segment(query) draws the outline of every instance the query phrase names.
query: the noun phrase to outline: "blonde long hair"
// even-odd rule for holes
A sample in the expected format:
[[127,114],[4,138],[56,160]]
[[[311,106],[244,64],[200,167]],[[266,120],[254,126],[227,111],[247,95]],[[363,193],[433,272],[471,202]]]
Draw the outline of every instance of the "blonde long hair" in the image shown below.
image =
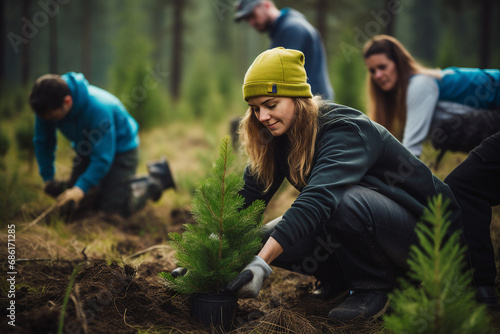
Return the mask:
[[[287,161],[290,169],[290,176],[292,183],[298,186],[307,186],[306,177],[311,171],[313,162],[315,143],[318,127],[318,122],[319,106],[322,102],[320,97],[310,98],[292,97],[295,109],[295,119],[287,134],[290,150]],[[238,131],[241,142],[248,156],[249,160],[250,172],[257,177],[257,181],[264,186],[264,192],[268,191],[274,180],[275,166],[274,161],[275,141],[273,136],[263,124],[259,122],[252,110],[249,107],[244,117],[240,123]]]
[[394,89],[388,92],[384,91],[374,82],[369,73],[367,75],[367,90],[369,94],[368,111],[368,116],[373,120],[387,128],[395,137],[401,140],[403,133],[406,120],[407,111],[406,104],[406,97],[410,76],[417,74],[425,74],[440,78],[440,71],[426,68],[419,64],[411,55],[408,51],[396,38],[386,35],[378,35],[371,38],[365,45],[363,49],[363,57],[365,60],[373,55],[380,54],[385,54],[387,58],[391,60],[395,63],[397,74],[397,81]]

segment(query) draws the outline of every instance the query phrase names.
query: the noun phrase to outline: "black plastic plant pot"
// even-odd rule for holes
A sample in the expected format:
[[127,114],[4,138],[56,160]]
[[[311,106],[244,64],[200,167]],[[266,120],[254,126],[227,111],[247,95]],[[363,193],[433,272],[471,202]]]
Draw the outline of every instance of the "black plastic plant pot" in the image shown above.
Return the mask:
[[235,313],[237,308],[237,298],[231,295],[225,294],[208,294],[200,293],[190,295],[190,301],[191,315],[195,318],[201,321],[202,324],[208,327],[212,326],[222,331],[230,331]]

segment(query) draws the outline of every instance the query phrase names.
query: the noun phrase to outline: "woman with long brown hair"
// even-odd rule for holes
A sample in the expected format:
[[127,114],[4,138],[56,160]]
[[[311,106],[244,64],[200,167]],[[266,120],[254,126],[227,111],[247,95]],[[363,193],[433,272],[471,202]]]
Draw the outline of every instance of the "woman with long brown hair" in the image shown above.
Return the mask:
[[427,203],[428,198],[440,193],[451,200],[452,219],[455,223],[460,211],[448,187],[433,175],[425,165],[406,149],[384,128],[356,110],[313,97],[304,68],[304,56],[300,51],[280,48],[263,51],[247,71],[243,86],[243,95],[249,106],[240,128],[240,137],[248,155],[249,163],[244,175],[245,185],[241,193],[247,206],[259,198],[268,203],[286,178],[301,193],[284,215],[266,224],[266,240],[262,249],[233,282],[228,285],[228,291],[232,291],[242,298],[252,298],[258,295],[264,280],[272,273],[271,264],[301,273],[315,276],[322,284],[324,297],[339,296],[342,292],[351,291],[350,295],[327,314],[331,320],[372,319],[383,313],[388,305],[387,293],[395,286],[397,277],[405,272],[409,246],[416,241],[414,228]]
[[[500,107],[500,71],[452,67],[442,70],[426,68],[418,63],[398,40],[391,36],[383,35],[377,35],[367,42],[363,49],[363,56],[368,72],[367,85],[369,97],[369,117],[385,127],[413,153],[419,157],[422,152],[422,143],[434,129],[446,129],[451,127],[439,127],[445,121],[449,121],[454,117],[466,114],[470,115],[479,109],[492,109]],[[475,143],[464,143],[460,150],[466,150],[465,147],[478,145],[483,138],[476,136]],[[447,135],[439,132],[441,136]]]
[[[370,117],[386,127],[413,153],[418,156],[422,153],[422,143],[430,134],[434,146],[438,148],[453,146],[455,150],[470,152],[466,160],[448,175],[444,181],[452,190],[455,198],[461,207],[464,239],[467,245],[469,265],[472,269],[477,301],[492,308],[499,308],[498,294],[495,285],[496,270],[495,257],[490,231],[492,213],[491,207],[500,204],[500,198],[498,177],[500,165],[500,71],[463,68],[449,68],[441,71],[428,69],[418,64],[400,42],[391,36],[379,35],[372,38],[364,47],[363,56],[369,72],[367,81],[370,100]],[[438,162],[444,152],[442,149]]]

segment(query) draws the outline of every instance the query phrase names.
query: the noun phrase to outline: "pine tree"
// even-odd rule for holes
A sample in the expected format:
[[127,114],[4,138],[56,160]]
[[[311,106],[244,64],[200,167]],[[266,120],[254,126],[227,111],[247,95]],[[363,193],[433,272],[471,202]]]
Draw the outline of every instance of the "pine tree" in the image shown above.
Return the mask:
[[159,273],[166,281],[168,286],[181,293],[219,293],[223,287],[237,276],[244,266],[249,263],[261,247],[261,239],[260,234],[264,205],[263,201],[256,201],[244,210],[244,198],[238,193],[245,184],[240,174],[229,171],[234,159],[230,137],[226,135],[219,146],[219,155],[212,170],[209,178],[199,184],[192,202],[192,211],[197,224],[185,225],[185,231],[182,235],[175,233],[170,233],[172,247],[176,250],[177,266],[187,268],[187,274],[174,279],[170,273]]
[[384,317],[386,328],[398,333],[462,333],[491,333],[490,320],[486,313],[485,307],[477,305],[474,299],[474,292],[471,286],[471,276],[465,268],[465,251],[460,242],[460,230],[448,237],[446,232],[451,224],[449,220],[450,213],[448,209],[449,201],[443,201],[441,194],[431,200],[416,228],[419,244],[411,246],[409,262],[410,270],[408,276],[413,280],[421,283],[420,287],[415,287],[408,279],[401,280],[401,289],[394,291],[391,295],[393,312]]

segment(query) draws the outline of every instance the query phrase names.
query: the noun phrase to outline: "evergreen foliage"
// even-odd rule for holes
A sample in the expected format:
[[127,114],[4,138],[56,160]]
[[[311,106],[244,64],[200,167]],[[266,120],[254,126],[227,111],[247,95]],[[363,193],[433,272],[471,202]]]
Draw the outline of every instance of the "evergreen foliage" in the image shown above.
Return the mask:
[[176,250],[176,258],[179,266],[187,269],[187,274],[174,279],[170,273],[159,273],[166,281],[168,286],[181,293],[219,293],[224,286],[237,276],[240,271],[248,264],[261,247],[260,229],[262,220],[262,213],[265,207],[263,201],[256,201],[242,211],[244,200],[238,193],[244,185],[241,174],[229,172],[234,159],[230,137],[226,135],[219,146],[219,155],[211,171],[210,177],[199,184],[192,202],[192,211],[198,224],[185,225],[185,231],[182,235],[175,233],[170,233],[172,247]]
[[465,267],[465,250],[460,241],[460,230],[448,237],[446,232],[450,226],[448,205],[449,201],[444,201],[441,195],[430,200],[429,204],[416,228],[419,244],[411,246],[409,262],[410,270],[408,276],[413,280],[421,283],[420,287],[415,287],[408,279],[401,279],[401,289],[394,291],[391,295],[393,312],[385,317],[385,327],[397,333],[491,333],[490,321],[483,306],[478,306],[474,299],[474,292],[471,286],[471,276]]

